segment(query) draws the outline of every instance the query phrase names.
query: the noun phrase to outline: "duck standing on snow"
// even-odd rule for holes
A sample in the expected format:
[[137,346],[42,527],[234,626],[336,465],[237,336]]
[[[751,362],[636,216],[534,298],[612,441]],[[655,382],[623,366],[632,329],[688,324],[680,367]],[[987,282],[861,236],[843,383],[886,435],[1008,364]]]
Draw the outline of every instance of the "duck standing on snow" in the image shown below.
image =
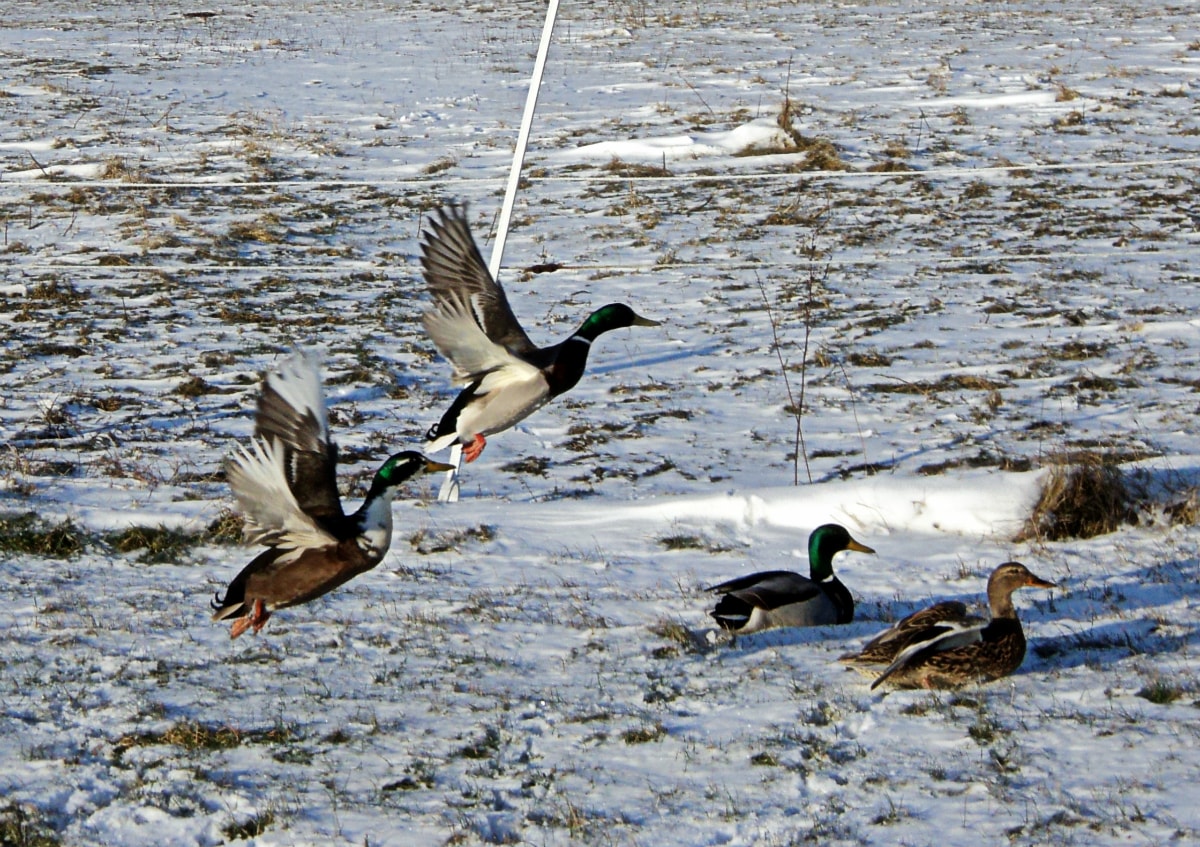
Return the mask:
[[810,578],[788,571],[767,571],[733,579],[704,590],[723,595],[710,614],[722,628],[738,634],[747,634],[774,627],[812,626],[849,623],[854,617],[854,600],[847,588],[833,575],[832,560],[837,553],[848,550],[872,554],[876,551],[853,539],[845,528],[836,524],[825,524],[814,530],[809,537]]
[[872,690],[885,682],[900,688],[956,688],[975,682],[987,682],[1009,675],[1021,665],[1026,651],[1026,640],[1012,600],[1012,593],[1022,587],[1054,588],[1055,584],[1034,575],[1020,562],[1007,562],[997,567],[989,577],[987,591],[991,620],[945,618],[931,623],[922,630],[914,632],[907,647],[900,651],[884,671],[871,685]]
[[377,565],[389,549],[392,531],[391,504],[400,484],[418,474],[451,469],[411,450],[393,455],[378,469],[361,507],[351,515],[344,514],[336,484],[337,448],[330,438],[316,357],[298,352],[265,378],[258,404],[255,436],[249,448],[242,447],[227,463],[227,477],[245,517],[244,534],[246,542],[264,544],[268,547],[233,579],[223,597],[215,596],[213,620],[234,619],[230,636],[235,639],[249,628],[259,633],[273,611],[313,600]]
[[427,436],[427,449],[435,451],[460,441],[467,463],[479,457],[486,444],[485,436],[506,430],[576,384],[584,372],[591,344],[604,332],[630,326],[657,326],[658,322],[639,316],[625,304],[609,304],[593,312],[567,340],[543,349],[533,344],[510,309],[504,290],[489,272],[470,233],[464,205],[452,204],[441,210],[422,246],[422,267],[433,302],[422,322],[438,350],[453,365],[455,383],[466,386]]

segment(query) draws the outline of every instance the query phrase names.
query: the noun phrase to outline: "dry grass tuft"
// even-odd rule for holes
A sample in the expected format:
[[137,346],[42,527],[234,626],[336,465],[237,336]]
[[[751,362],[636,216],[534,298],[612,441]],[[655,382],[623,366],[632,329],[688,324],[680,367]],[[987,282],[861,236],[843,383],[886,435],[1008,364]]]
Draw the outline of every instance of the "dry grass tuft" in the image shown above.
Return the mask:
[[648,628],[651,633],[671,643],[674,647],[661,647],[652,654],[660,658],[673,657],[681,652],[693,654],[701,654],[706,653],[713,647],[706,639],[702,633],[694,631],[681,622],[664,619],[660,619]]
[[649,178],[670,176],[671,172],[665,166],[637,163],[628,163],[614,156],[611,161],[602,167],[603,171],[623,177],[636,178]]
[[1124,524],[1137,522],[1133,504],[1134,498],[1119,467],[1114,463],[1094,454],[1080,454],[1071,463],[1054,465],[1045,482],[1040,496],[1025,527],[1017,536],[1016,541],[1035,539],[1051,541],[1073,538],[1088,538],[1112,532]]
[[223,509],[218,515],[206,528],[204,532],[204,540],[209,543],[220,544],[240,544],[243,538],[244,517],[238,513],[228,509]]
[[466,543],[473,541],[486,545],[497,537],[496,527],[486,524],[481,524],[476,527],[435,532],[422,529],[415,532],[409,537],[409,543],[416,552],[422,555],[428,555],[460,550]]
[[629,729],[621,734],[622,740],[628,745],[634,745],[655,742],[667,735],[667,729],[662,723],[656,722],[655,723]]
[[117,551],[123,553],[139,552],[137,561],[144,564],[175,563],[180,561],[200,539],[197,535],[181,530],[160,525],[156,527],[134,526],[104,534],[104,540]]
[[20,514],[0,514],[0,552],[43,556],[48,558],[65,559],[80,554],[92,540],[91,536],[73,523],[70,519],[56,524],[48,523],[39,518],[35,512]]
[[183,720],[162,731],[152,731],[124,734],[113,743],[114,760],[119,762],[126,751],[133,748],[166,745],[178,747],[189,752],[227,750],[246,744],[289,744],[300,739],[300,734],[290,727],[279,725],[266,729],[241,730],[225,725],[206,725],[197,721]]
[[57,847],[62,844],[36,807],[21,805],[11,801],[5,806],[0,808],[0,846],[5,847]]
[[1169,681],[1157,679],[1136,692],[1137,696],[1159,705],[1167,705],[1174,702],[1182,697],[1184,692],[1181,687]]
[[222,828],[222,833],[228,841],[246,840],[264,834],[275,822],[275,816],[273,812],[267,811],[252,817],[245,821],[232,823]]

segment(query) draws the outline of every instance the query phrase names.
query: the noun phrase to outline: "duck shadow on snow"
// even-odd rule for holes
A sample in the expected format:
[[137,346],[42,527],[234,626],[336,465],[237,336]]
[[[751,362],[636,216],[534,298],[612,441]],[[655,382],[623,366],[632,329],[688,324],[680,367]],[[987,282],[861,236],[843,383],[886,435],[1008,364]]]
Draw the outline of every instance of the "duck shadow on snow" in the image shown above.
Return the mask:
[[825,625],[802,627],[781,627],[747,634],[732,636],[717,628],[710,627],[698,630],[697,635],[703,640],[711,631],[716,633],[715,640],[711,642],[712,649],[740,653],[751,653],[783,647],[803,646],[821,643],[831,643],[844,641],[850,625]]
[[[1078,579],[1068,578],[1061,581],[1066,590],[1048,600],[1036,603],[1043,626],[1058,627],[1062,634],[1045,638],[1031,639],[1030,652],[1050,666],[1065,669],[1085,664],[1096,667],[1108,667],[1131,656],[1185,651],[1197,634],[1196,626],[1171,627],[1171,631],[1164,631],[1163,608],[1188,598],[1192,592],[1188,588],[1200,579],[1200,562],[1193,557],[1162,560],[1153,566],[1112,573],[1105,579],[1089,580],[1087,584]],[[1119,614],[1125,618],[1092,624],[1098,618],[1110,618]]]
[[1169,634],[1162,633],[1160,625],[1148,618],[1108,623],[1047,638],[1031,639],[1023,671],[1046,669],[1065,670],[1085,665],[1097,669],[1107,669],[1133,656],[1184,652],[1196,636],[1196,628],[1189,626],[1185,631]]
[[[711,344],[699,347],[685,347],[677,351],[655,355],[635,358],[625,358],[617,361],[599,362],[593,365],[589,364],[588,371],[593,374],[605,374],[634,369],[645,369],[660,364],[679,361],[704,356],[716,355],[722,348],[719,344]],[[596,358],[604,358],[602,354]]]

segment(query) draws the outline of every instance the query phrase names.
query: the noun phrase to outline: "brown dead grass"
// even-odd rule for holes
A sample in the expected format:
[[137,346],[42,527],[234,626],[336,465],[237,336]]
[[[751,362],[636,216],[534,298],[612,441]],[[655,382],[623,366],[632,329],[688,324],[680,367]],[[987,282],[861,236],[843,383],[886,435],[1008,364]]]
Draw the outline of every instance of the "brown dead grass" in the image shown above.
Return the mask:
[[1076,455],[1070,463],[1052,465],[1039,498],[1025,526],[1015,540],[1020,541],[1033,539],[1053,541],[1071,538],[1088,538],[1112,532],[1125,524],[1136,523],[1137,517],[1133,507],[1134,497],[1119,466],[1097,454]]

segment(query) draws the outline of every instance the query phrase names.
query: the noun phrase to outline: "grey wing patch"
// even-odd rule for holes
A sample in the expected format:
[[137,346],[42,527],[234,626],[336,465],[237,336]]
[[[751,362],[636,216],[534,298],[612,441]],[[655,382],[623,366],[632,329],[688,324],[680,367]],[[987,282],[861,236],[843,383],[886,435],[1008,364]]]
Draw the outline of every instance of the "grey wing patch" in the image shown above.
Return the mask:
[[437,306],[452,298],[462,298],[469,307],[470,314],[490,340],[519,354],[533,353],[537,350],[521,326],[509,304],[504,290],[492,276],[478,249],[467,222],[465,204],[450,204],[439,211],[431,226],[431,230],[422,245],[421,262],[429,291]]
[[241,447],[228,461],[226,467],[227,478],[245,516],[244,537],[247,542],[283,547],[291,550],[335,544],[337,540],[314,521],[313,517],[301,509],[286,479],[287,448],[276,440],[268,443],[255,438],[248,447]]
[[803,603],[818,597],[821,593],[819,585],[811,580],[798,574],[790,574],[788,578],[778,577],[741,592],[740,595],[758,607],[768,611],[795,604]]
[[475,318],[475,308],[459,293],[449,293],[424,313],[422,320],[425,330],[439,351],[453,365],[455,382],[465,384],[478,380],[488,373],[514,359],[511,353],[488,337]]
[[821,593],[819,585],[808,578],[792,571],[767,571],[733,579],[705,589],[713,593],[731,594],[754,606],[768,611],[779,607],[812,599]]

